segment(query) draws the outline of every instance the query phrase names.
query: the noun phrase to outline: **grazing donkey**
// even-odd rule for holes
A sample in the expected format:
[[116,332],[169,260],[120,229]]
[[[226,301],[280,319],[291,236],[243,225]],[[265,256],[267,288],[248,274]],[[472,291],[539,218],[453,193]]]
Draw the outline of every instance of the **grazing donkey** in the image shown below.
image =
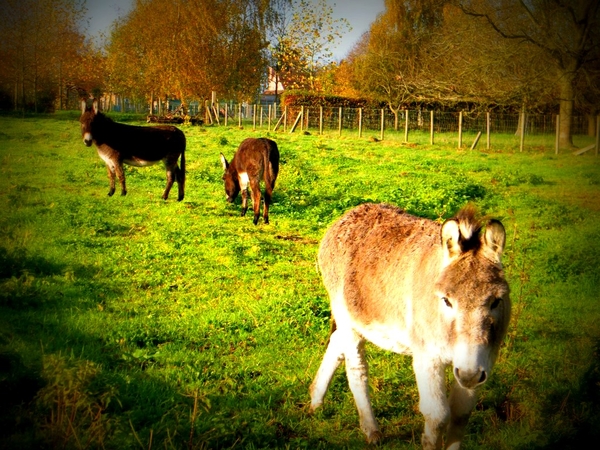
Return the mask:
[[276,143],[272,140],[265,138],[248,138],[242,141],[230,164],[221,152],[220,158],[225,172],[223,178],[228,202],[233,202],[241,190],[242,194],[242,216],[246,215],[247,207],[248,185],[251,189],[254,214],[253,224],[257,224],[259,219],[261,194],[260,189],[260,180],[263,179],[265,184],[265,196],[263,216],[265,224],[269,224],[268,210],[272,200],[272,194],[279,171],[279,151]]
[[[92,107],[88,108],[84,99],[81,103],[82,114],[80,120],[83,139],[86,146],[96,145],[100,158],[105,162],[110,183],[109,197],[115,193],[115,175],[119,178],[122,196],[127,194],[123,164],[141,167],[155,164],[162,160],[166,168],[167,178],[167,184],[162,198],[166,200],[175,180],[178,184],[178,202],[184,199],[185,172],[185,158],[186,138],[182,131],[173,126],[134,126],[117,123],[98,111],[98,102],[94,99]],[[178,167],[178,160],[181,155],[181,168]]]
[[[413,355],[413,365],[420,396],[419,408],[425,419],[422,445],[424,449],[440,449],[446,431],[446,448],[459,449],[471,411],[477,402],[475,389],[488,379],[509,323],[511,306],[508,286],[501,267],[501,256],[505,242],[505,229],[499,221],[490,220],[481,235],[482,226],[475,218],[474,208],[467,207],[441,225],[430,220],[417,218],[389,205],[364,204],[348,212],[327,231],[320,245],[318,259],[324,284],[330,296],[333,326],[327,350],[310,389],[312,412],[321,405],[335,370],[344,360],[349,384],[357,406],[361,427],[369,442],[379,441],[381,435],[370,405],[364,345],[366,339],[385,350]],[[445,367],[453,365],[454,383],[448,399],[446,394]]]

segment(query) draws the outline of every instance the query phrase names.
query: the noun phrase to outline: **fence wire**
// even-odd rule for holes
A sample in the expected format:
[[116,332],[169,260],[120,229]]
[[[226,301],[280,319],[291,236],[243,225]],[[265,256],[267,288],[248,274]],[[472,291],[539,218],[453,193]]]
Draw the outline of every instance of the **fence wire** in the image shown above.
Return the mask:
[[[281,106],[274,104],[247,104],[221,103],[212,108],[194,108],[189,111],[203,117],[205,123],[223,125],[248,127],[269,131],[301,132],[327,135],[376,137],[382,139],[399,140],[404,143],[423,144],[440,143],[464,147],[476,144],[478,132],[482,134],[481,145],[490,148],[505,148],[526,147],[546,151],[555,148],[557,125],[557,115],[524,114],[448,112],[421,110],[400,110],[396,114],[388,108],[358,108]],[[583,116],[574,116],[571,127],[574,145],[582,147],[593,144],[597,119]],[[523,139],[521,141],[521,128],[524,122]]]

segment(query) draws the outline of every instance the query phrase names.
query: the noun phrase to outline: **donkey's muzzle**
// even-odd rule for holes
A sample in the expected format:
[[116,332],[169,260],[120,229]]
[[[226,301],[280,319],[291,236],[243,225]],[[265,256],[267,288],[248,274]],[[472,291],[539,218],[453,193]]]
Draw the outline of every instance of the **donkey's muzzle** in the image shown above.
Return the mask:
[[487,379],[487,374],[485,370],[462,370],[456,366],[454,369],[454,376],[458,383],[464,388],[469,389],[473,389],[478,386],[484,383]]
[[92,135],[91,133],[86,131],[86,132],[83,133],[83,141],[85,145],[89,147],[92,145],[93,141]]

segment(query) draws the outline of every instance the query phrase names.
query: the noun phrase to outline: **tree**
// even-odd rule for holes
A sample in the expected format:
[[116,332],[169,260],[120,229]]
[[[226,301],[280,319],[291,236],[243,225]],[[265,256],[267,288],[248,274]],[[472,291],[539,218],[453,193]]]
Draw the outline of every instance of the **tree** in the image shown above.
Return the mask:
[[12,93],[12,104],[14,108],[29,108],[35,111],[51,109],[57,105],[63,107],[64,88],[69,82],[78,66],[82,53],[84,38],[78,30],[77,25],[83,14],[84,10],[81,2],[76,0],[1,0],[0,5],[0,51],[3,63],[0,67],[0,81],[3,91]]
[[[379,16],[371,26],[367,39],[367,44],[362,46],[362,51],[353,59],[356,73],[355,79],[362,81],[365,94],[385,101],[395,116],[395,127],[398,128],[398,115],[401,108],[407,104],[421,101],[432,94],[426,91],[431,88],[427,79],[422,77],[424,63],[434,33],[443,23],[443,0],[385,0],[385,12]],[[436,90],[449,89],[437,83]]]
[[272,12],[269,0],[137,0],[133,9],[126,18],[115,24],[108,47],[110,87],[113,91],[128,95],[143,96],[147,98],[175,96],[182,100],[207,98],[213,90],[230,99],[251,99],[256,95],[267,72],[266,53],[266,25]]
[[346,19],[332,19],[333,9],[323,0],[294,0],[290,2],[281,2],[278,6],[278,11],[272,34],[271,58],[277,72],[280,76],[284,86],[289,89],[302,89],[314,91],[323,91],[323,81],[320,77],[326,72],[322,70],[332,62],[333,54],[332,50],[336,40],[341,38],[346,30],[351,29]]
[[461,0],[459,3],[462,10],[470,16],[475,17],[489,26],[505,39],[534,46],[541,50],[554,71],[553,82],[559,93],[560,122],[559,133],[559,146],[564,149],[573,147],[571,128],[574,103],[576,96],[576,82],[583,72],[600,57],[600,3],[596,0],[579,0],[575,2],[567,2],[560,0],[531,0],[526,2],[521,0]]

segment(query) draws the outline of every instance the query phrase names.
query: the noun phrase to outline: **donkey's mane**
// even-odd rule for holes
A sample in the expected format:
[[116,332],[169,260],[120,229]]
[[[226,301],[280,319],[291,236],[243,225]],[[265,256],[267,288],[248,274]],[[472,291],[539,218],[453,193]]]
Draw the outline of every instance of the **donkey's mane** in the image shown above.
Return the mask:
[[456,214],[452,220],[455,220],[458,224],[460,231],[460,236],[459,243],[462,251],[466,251],[479,248],[481,243],[479,237],[482,226],[482,222],[478,215],[477,208],[473,205],[469,204],[460,210]]

